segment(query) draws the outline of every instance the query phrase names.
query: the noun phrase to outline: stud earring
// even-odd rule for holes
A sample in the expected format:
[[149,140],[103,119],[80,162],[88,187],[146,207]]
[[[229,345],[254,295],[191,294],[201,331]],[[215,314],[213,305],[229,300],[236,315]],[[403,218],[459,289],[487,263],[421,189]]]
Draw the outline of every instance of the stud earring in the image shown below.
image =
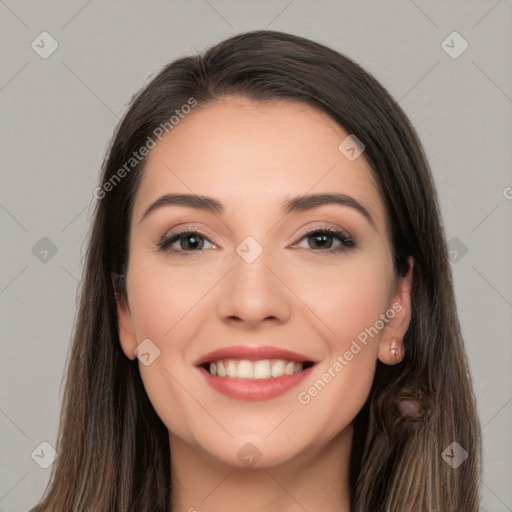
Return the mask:
[[404,350],[401,344],[400,344],[395,340],[393,340],[391,344],[390,349],[391,356],[394,362],[394,364],[397,364],[402,361],[402,360],[404,356]]

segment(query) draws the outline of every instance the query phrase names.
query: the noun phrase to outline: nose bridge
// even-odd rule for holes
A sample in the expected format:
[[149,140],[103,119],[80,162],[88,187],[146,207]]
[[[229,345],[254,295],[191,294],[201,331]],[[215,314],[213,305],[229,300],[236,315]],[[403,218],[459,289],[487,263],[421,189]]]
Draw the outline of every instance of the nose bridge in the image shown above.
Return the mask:
[[233,265],[232,271],[226,276],[227,281],[218,304],[218,314],[224,318],[235,318],[251,324],[255,324],[266,319],[272,318],[281,321],[285,321],[289,318],[291,308],[290,297],[282,283],[278,280],[270,269],[275,267],[274,257],[275,252],[265,248],[253,236],[248,236],[238,245],[232,257]]

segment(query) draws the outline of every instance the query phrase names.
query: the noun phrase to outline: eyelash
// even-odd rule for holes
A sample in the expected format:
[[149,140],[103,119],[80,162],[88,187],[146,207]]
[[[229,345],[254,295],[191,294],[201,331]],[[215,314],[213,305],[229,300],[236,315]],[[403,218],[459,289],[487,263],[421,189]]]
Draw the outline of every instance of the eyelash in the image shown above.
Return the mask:
[[[342,231],[325,228],[321,229],[315,229],[305,234],[298,242],[315,234],[328,234],[341,242],[341,245],[327,249],[309,249],[316,253],[331,254],[339,254],[351,248],[357,247],[355,243],[346,233]],[[200,250],[180,250],[170,249],[171,245],[182,238],[189,236],[193,236],[203,238],[212,243],[207,236],[199,231],[193,230],[188,230],[177,233],[173,233],[165,236],[157,243],[158,248],[163,251],[171,251],[179,254],[179,256],[184,256],[188,253],[199,252],[203,252]]]

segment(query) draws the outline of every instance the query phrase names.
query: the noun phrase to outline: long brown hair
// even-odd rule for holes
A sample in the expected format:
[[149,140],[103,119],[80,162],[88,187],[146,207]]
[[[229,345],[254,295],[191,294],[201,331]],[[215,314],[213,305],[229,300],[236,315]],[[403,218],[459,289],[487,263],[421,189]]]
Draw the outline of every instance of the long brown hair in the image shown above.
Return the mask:
[[[169,119],[193,99],[201,107],[229,95],[240,95],[259,101],[279,99],[303,102],[324,112],[365,144],[364,156],[371,167],[385,205],[397,277],[406,274],[408,256],[414,257],[411,323],[404,339],[405,359],[394,367],[378,363],[370,396],[355,420],[350,475],[352,511],[357,512],[477,511],[480,464],[480,432],[466,356],[457,317],[450,266],[435,187],[418,135],[397,103],[375,79],[347,57],[324,46],[297,36],[273,31],[255,31],[235,36],[198,55],[180,59],[163,68],[133,99],[111,142],[96,197],[93,225],[89,235],[77,320],[68,364],[57,443],[58,456],[43,500],[32,512],[170,511],[170,455],[167,429],[154,410],[142,384],[137,359],[130,361],[121,350],[118,334],[115,291],[124,293],[122,278],[128,259],[128,238],[131,209],[146,159],[129,160],[164,127],[172,129]],[[456,468],[442,454],[454,441],[468,453],[468,458]]]

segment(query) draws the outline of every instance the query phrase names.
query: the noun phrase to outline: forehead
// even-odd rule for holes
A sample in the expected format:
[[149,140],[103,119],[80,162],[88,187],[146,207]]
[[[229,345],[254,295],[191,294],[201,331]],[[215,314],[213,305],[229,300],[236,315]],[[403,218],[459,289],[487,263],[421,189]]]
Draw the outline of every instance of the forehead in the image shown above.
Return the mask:
[[202,194],[216,197],[235,211],[257,207],[269,209],[277,208],[285,197],[320,192],[337,192],[353,196],[366,206],[380,229],[384,229],[385,215],[382,202],[370,167],[362,156],[352,161],[348,160],[337,147],[349,135],[328,115],[302,103],[287,101],[258,102],[244,98],[232,97],[218,103],[196,108],[176,125],[149,153],[134,207],[134,216],[140,215],[143,208],[163,194],[173,192]]

